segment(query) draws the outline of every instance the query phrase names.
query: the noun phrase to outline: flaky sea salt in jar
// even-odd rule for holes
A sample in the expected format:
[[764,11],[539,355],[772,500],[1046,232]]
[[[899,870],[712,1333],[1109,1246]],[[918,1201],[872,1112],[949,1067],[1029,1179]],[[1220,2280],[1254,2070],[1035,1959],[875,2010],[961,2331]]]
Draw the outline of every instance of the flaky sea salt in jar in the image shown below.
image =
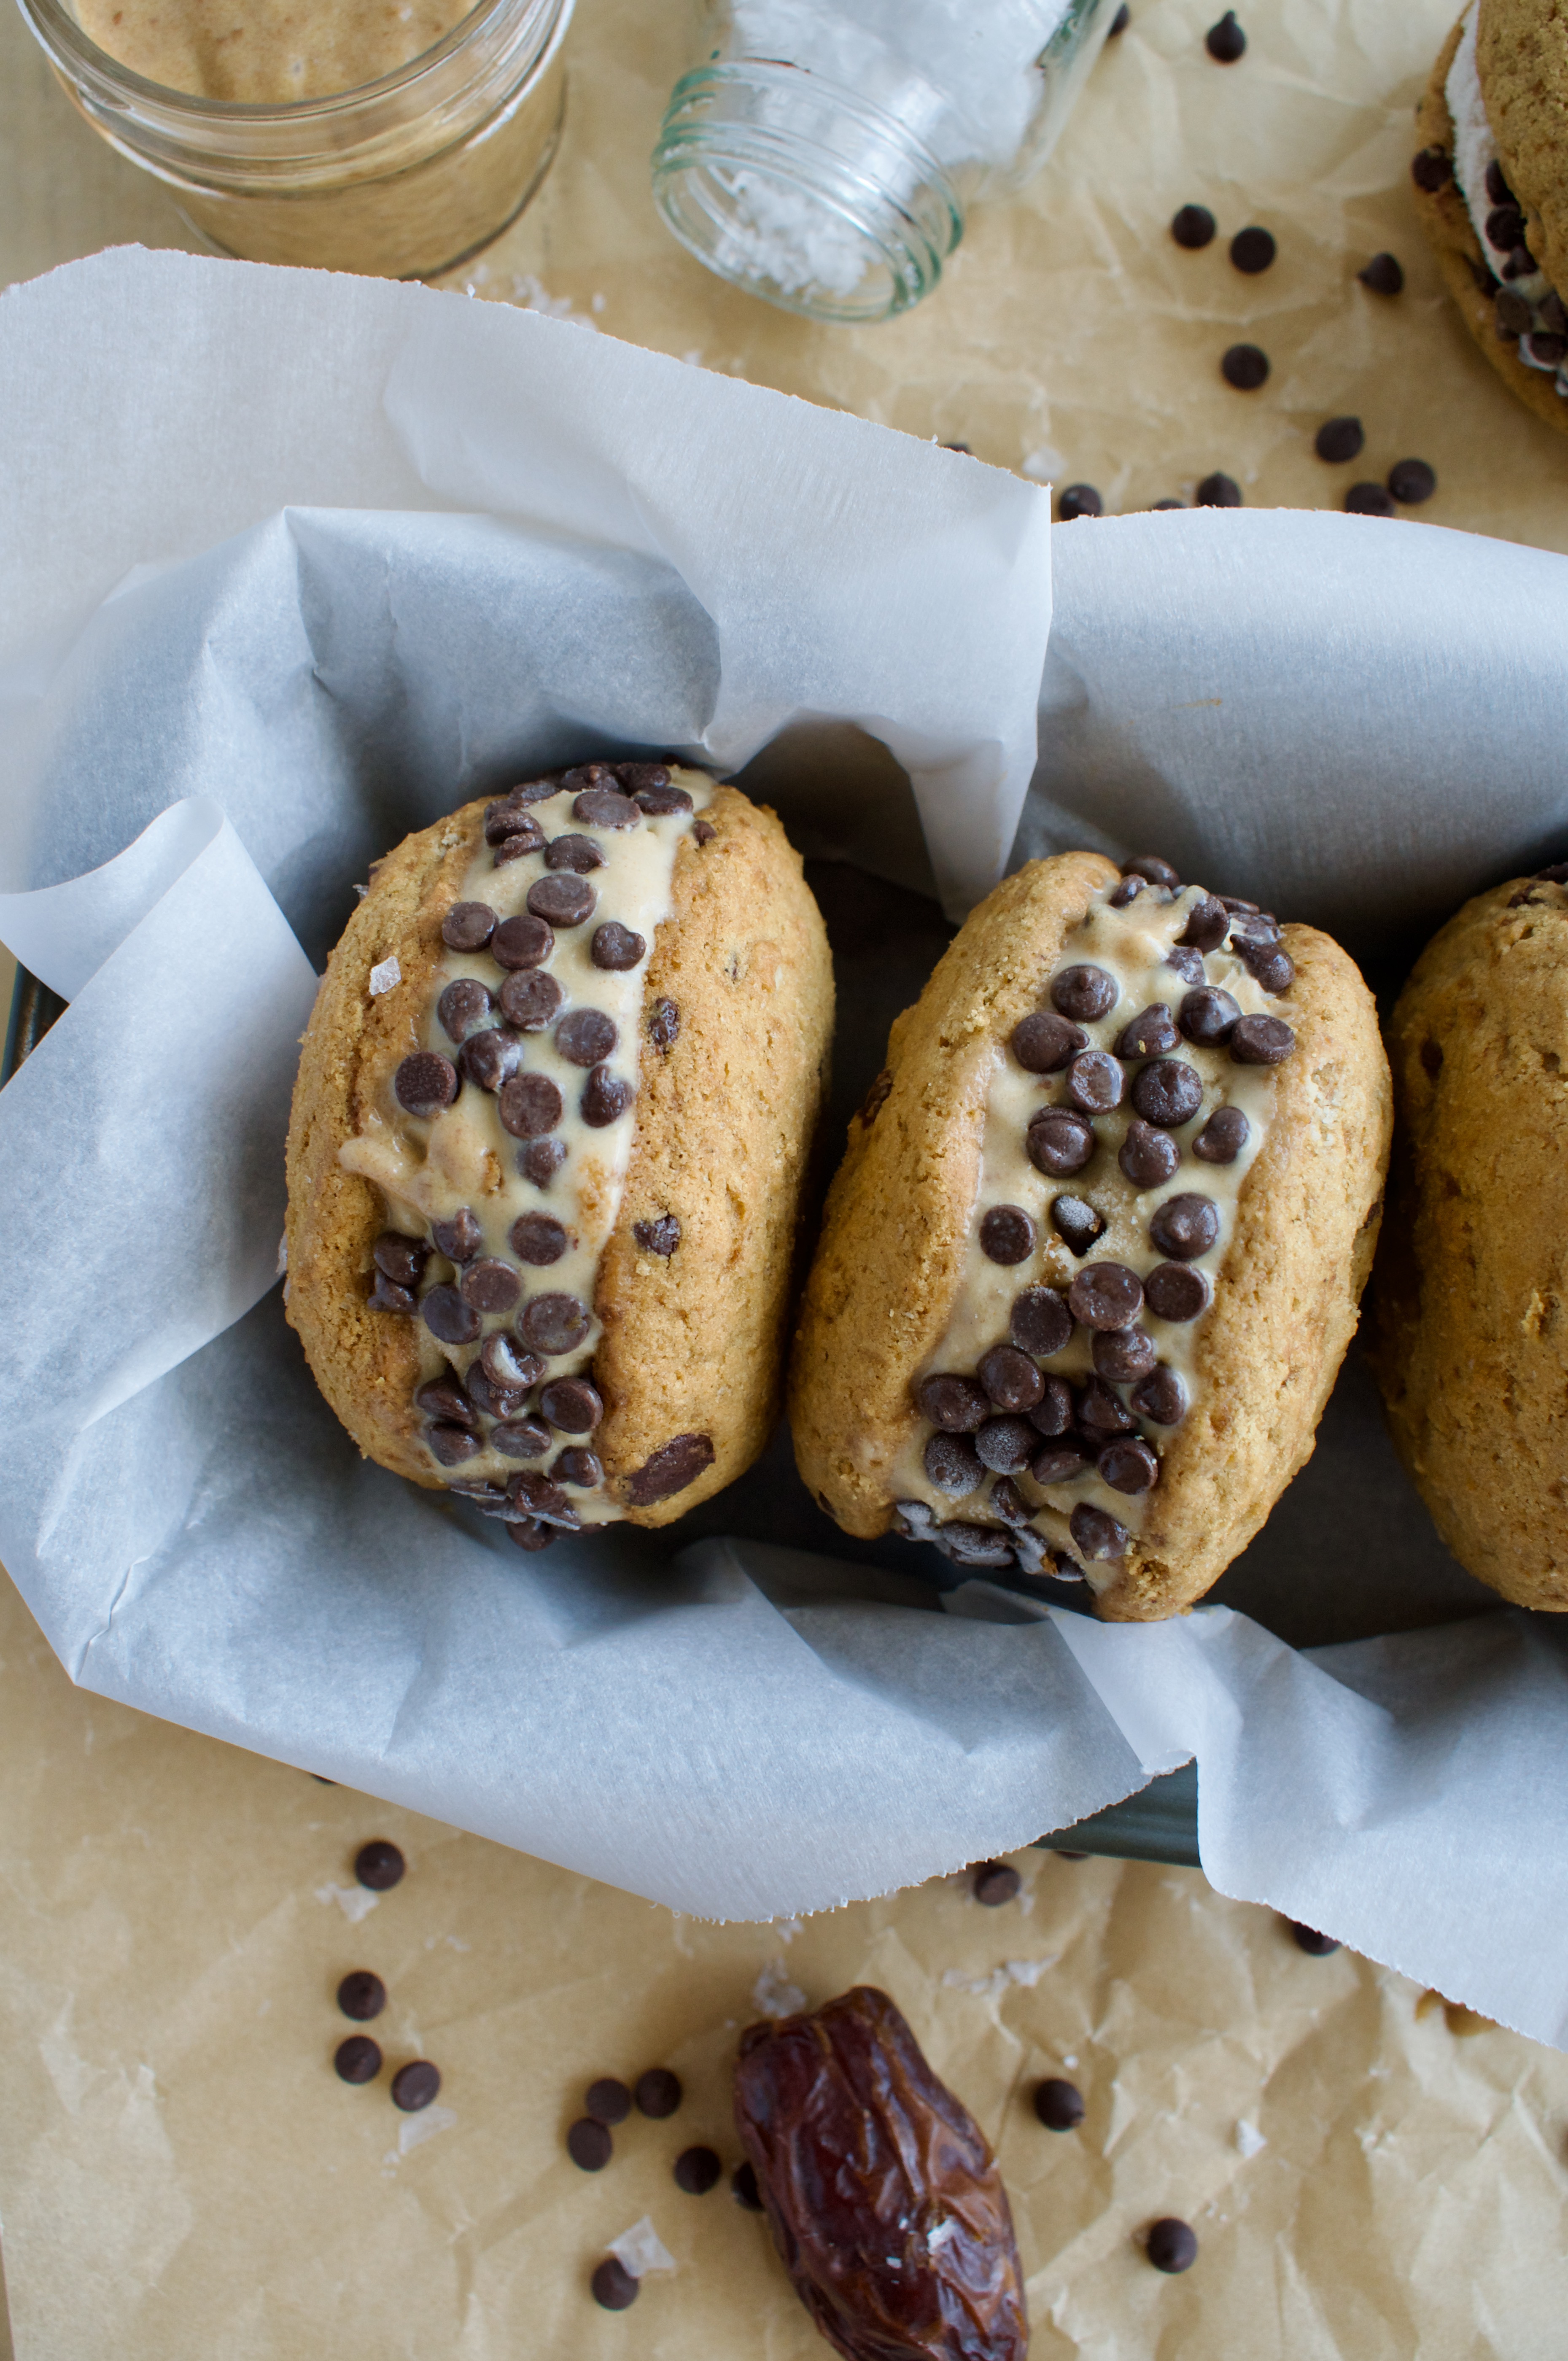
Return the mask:
[[427,277],[454,265],[495,236],[527,202],[548,167],[558,139],[565,91],[561,48],[575,0],[489,0],[466,13],[460,0],[324,0],[304,12],[281,0],[237,0],[223,12],[186,0],[20,0],[24,14],[80,112],[117,150],[169,184],[183,218],[217,250],[244,258],[390,277]]
[[930,291],[961,236],[971,202],[1014,189],[1047,157],[1116,14],[1116,0],[700,0],[706,58],[674,87],[652,161],[654,197],[668,225],[688,249],[722,277],[784,307],[828,321],[866,322],[903,312]]

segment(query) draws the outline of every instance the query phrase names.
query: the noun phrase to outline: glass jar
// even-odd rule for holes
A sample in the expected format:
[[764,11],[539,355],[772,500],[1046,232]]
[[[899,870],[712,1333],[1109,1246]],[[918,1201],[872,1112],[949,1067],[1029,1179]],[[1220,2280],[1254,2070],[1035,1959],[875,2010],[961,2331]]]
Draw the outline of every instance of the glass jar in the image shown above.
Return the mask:
[[195,96],[143,79],[92,42],[59,0],[19,0],[25,15],[81,114],[117,151],[169,184],[183,219],[217,250],[241,258],[398,278],[427,278],[461,261],[497,235],[522,208],[540,182],[558,142],[565,96],[562,45],[575,0],[489,0],[405,67],[341,93],[277,104],[239,104]]
[[962,233],[970,203],[1018,187],[1048,156],[1115,16],[1117,0],[700,0],[707,59],[675,85],[653,158],[654,201],[678,240],[719,276],[783,307],[825,321],[864,322],[901,313],[929,293]]

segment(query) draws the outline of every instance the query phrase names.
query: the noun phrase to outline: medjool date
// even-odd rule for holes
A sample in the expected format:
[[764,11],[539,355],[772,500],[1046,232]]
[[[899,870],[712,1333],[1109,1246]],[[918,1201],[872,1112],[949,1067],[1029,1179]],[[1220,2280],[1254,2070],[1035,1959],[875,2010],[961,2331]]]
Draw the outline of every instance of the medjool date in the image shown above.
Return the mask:
[[900,2011],[883,1992],[861,1985],[811,2013],[750,2027],[741,2038],[734,2081],[735,2117],[785,2269],[817,2328],[846,2361],[1024,2361],[1028,2335],[1022,2277],[1007,2197],[988,2143],[966,2108],[932,2073]]

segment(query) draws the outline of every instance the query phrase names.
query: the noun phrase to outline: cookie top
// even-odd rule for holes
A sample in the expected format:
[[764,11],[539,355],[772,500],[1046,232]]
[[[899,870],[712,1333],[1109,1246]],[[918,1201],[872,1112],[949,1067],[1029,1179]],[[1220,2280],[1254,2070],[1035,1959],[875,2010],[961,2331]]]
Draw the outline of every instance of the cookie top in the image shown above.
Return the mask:
[[1527,243],[1555,288],[1568,288],[1568,12],[1559,0],[1479,0],[1476,33],[1477,68],[1486,111],[1511,190],[1527,218]]
[[499,804],[475,803],[402,843],[378,867],[329,965],[304,1043],[290,1138],[289,1313],[327,1400],[368,1455],[414,1481],[467,1491],[510,1524],[662,1523],[733,1478],[764,1442],[776,1405],[778,1345],[801,1176],[820,1097],[832,992],[823,926],[774,816],[696,773],[625,764],[532,781]]
[[1353,961],[1325,937],[1180,886],[1160,862],[1124,880],[1100,856],[1071,853],[1018,872],[976,911],[891,1039],[888,1069],[854,1126],[806,1294],[792,1376],[792,1415],[802,1473],[842,1524],[859,1534],[900,1528],[938,1541],[962,1566],[1018,1562],[1030,1571],[1080,1567],[1110,1616],[1156,1618],[1199,1597],[1251,1535],[1304,1457],[1350,1334],[1376,1232],[1388,1125],[1387,1077],[1372,1004]]
[[1395,1009],[1388,1034],[1399,1120],[1386,1236],[1376,1281],[1372,1356],[1395,1441],[1446,1543],[1471,1573],[1521,1606],[1568,1611],[1568,1558],[1561,1497],[1568,1456],[1568,887],[1561,870],[1504,884],[1470,901],[1424,950]]

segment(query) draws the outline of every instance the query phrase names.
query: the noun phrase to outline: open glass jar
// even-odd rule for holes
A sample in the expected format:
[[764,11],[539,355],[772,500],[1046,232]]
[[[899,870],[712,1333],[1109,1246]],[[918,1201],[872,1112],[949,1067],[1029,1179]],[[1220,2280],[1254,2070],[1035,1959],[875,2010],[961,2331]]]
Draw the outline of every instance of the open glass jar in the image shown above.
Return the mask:
[[487,0],[411,62],[342,93],[280,104],[236,103],[195,95],[145,79],[96,45],[60,0],[20,0],[24,14],[80,112],[119,152],[168,183],[183,217],[214,247],[242,258],[398,278],[429,277],[457,263],[497,235],[532,195],[555,150],[565,97],[562,46],[575,0]]
[[654,198],[669,227],[690,251],[722,277],[784,307],[827,321],[866,322],[904,311],[929,292],[962,232],[970,203],[1016,188],[1049,154],[1115,15],[1117,0],[700,0],[706,59],[674,87],[652,161]]

